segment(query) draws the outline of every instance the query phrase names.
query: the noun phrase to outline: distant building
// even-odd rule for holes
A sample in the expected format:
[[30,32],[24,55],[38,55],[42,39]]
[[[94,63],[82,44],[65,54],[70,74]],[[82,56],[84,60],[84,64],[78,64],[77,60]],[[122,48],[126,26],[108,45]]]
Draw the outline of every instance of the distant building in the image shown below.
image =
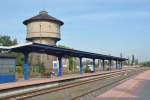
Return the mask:
[[[55,46],[58,40],[59,41],[61,38],[60,32],[60,28],[64,23],[62,21],[55,18],[47,14],[49,13],[45,11],[40,11],[38,15],[24,21],[23,24],[26,25],[27,29],[27,33],[26,40],[29,41],[37,43],[49,45],[53,45]],[[53,66],[53,61],[57,61],[57,58],[46,54],[31,53],[30,56],[31,65],[37,65],[42,64],[46,67],[48,68]]]

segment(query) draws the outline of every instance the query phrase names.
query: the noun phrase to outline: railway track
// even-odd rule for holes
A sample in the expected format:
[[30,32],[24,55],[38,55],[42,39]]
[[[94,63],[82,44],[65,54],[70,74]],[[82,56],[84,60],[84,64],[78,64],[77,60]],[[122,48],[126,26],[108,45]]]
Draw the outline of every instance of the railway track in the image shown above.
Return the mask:
[[104,88],[110,85],[115,84],[115,83],[125,79],[141,71],[142,71],[146,70],[142,68],[137,69],[133,68],[134,69],[128,69],[120,70],[112,72],[107,73],[100,75],[95,75],[91,77],[87,77],[80,79],[77,80],[72,82],[67,82],[61,83],[57,86],[49,88],[39,90],[35,90],[25,93],[13,95],[9,95],[2,98],[2,100],[10,100],[8,99],[21,100],[28,99],[40,96],[51,93],[59,91],[68,89],[77,87],[87,84],[94,84],[92,83],[100,81],[105,80],[114,79],[119,77],[123,77],[108,83],[96,88],[97,89],[93,89],[89,91],[82,93],[81,93],[78,95],[76,95],[72,97],[70,97],[70,99],[75,100],[82,97],[99,90],[100,89]]
[[[107,83],[101,86],[96,88],[96,89],[93,89],[85,93],[80,94],[75,96],[71,98],[71,100],[77,100],[77,99],[80,100],[80,99],[83,100],[83,99],[80,98],[83,98],[90,95],[91,94],[94,93],[97,94],[97,91],[98,93],[101,93],[99,92],[100,90],[110,86],[113,86],[113,85],[115,86],[121,83],[126,80],[128,78],[135,75],[136,74],[142,71],[141,70],[136,70],[135,72],[130,72],[130,73],[128,73],[128,75],[127,74],[124,77],[118,78],[118,76],[115,77],[118,78],[118,79],[111,82],[110,83]],[[98,96],[99,94],[98,95],[95,95],[95,97]],[[121,76],[121,75],[118,75]],[[142,70],[143,71],[143,70]],[[112,78],[112,77],[111,77]],[[84,100],[85,100],[85,99]]]

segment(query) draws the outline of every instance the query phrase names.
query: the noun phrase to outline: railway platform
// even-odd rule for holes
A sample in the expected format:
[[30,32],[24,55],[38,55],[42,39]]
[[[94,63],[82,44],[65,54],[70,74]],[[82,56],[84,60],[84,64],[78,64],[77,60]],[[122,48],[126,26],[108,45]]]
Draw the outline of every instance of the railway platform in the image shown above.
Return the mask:
[[130,79],[119,85],[104,93],[98,96],[97,97],[95,100],[150,100],[150,96],[149,92],[150,88],[150,70],[146,70],[148,71],[144,71],[144,72],[139,74],[135,76],[130,78]]
[[[68,75],[64,75],[61,77],[55,77],[42,79],[36,80],[31,79],[27,80],[20,81],[9,83],[0,84],[0,91],[3,90],[14,89],[16,88],[29,86],[36,85],[44,84],[49,83],[57,82],[71,80],[76,79],[83,78],[91,76],[91,77],[96,75],[100,75],[108,73],[111,73],[109,72],[111,71],[100,71],[102,72],[89,73],[85,73],[81,75],[82,74],[74,74]],[[112,70],[111,72],[113,72],[118,71],[116,70]],[[126,68],[122,69],[123,70]]]
[[[146,68],[124,68],[120,70],[105,71],[101,71],[93,73],[76,74],[68,75],[64,75],[61,77],[56,77],[44,79],[36,80],[30,79],[32,80],[27,80],[19,81],[11,83],[0,84],[0,99],[5,100],[17,99],[18,100],[26,99],[37,100],[37,98],[41,100],[65,100],[69,97],[71,99],[75,100],[78,98],[84,98],[94,93],[94,95],[92,95],[92,98],[94,98],[89,100],[94,100],[96,96],[100,95],[105,88],[106,87],[121,81],[126,79],[129,77],[138,73],[140,73],[146,70],[149,70]],[[100,92],[99,93],[99,94],[96,93]],[[98,90],[101,89],[103,90]]]

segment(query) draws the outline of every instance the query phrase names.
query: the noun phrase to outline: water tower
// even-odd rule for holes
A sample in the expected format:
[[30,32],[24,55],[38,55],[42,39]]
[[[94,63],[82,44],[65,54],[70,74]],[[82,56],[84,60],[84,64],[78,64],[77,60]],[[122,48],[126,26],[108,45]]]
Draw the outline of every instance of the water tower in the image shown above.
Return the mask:
[[[59,41],[61,39],[60,34],[60,28],[64,23],[60,20],[57,19],[49,15],[47,11],[42,11],[40,12],[39,13],[39,14],[35,16],[24,21],[23,24],[26,25],[27,29],[27,35],[26,40],[29,41],[33,42],[38,43],[49,45],[56,45],[57,41]],[[39,62],[44,64],[44,66],[52,66],[52,60],[56,58],[53,57],[45,54],[40,54],[32,53],[30,58],[32,58],[31,61],[32,64],[35,65],[39,63]]]
[[38,15],[24,21],[23,24],[27,26],[27,35],[26,39],[29,41],[35,42],[38,43],[46,44],[51,45],[55,45],[58,40],[60,40],[60,29],[61,25],[65,24],[61,21],[47,14],[49,13],[45,11],[41,11]]

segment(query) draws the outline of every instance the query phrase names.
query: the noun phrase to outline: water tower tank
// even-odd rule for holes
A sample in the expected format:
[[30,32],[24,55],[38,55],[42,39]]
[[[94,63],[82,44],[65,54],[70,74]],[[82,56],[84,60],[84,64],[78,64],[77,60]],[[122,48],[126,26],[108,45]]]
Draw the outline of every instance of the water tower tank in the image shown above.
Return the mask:
[[60,29],[61,25],[65,24],[61,21],[47,14],[49,13],[45,11],[40,11],[38,15],[24,21],[23,24],[27,26],[27,35],[26,40],[33,42],[44,44],[53,45],[55,45],[57,41],[59,41],[61,39],[60,34]]

